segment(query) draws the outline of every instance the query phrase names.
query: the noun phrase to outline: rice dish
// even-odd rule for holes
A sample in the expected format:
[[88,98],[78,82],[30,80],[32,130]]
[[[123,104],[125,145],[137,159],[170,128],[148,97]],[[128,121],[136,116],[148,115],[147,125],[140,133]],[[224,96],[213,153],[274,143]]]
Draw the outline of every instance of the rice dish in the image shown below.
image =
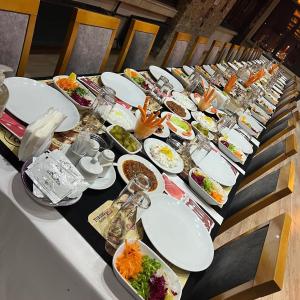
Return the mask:
[[175,156],[173,150],[168,146],[154,145],[150,148],[150,152],[153,158],[161,165],[168,168],[173,168],[177,166],[178,164],[178,162]]

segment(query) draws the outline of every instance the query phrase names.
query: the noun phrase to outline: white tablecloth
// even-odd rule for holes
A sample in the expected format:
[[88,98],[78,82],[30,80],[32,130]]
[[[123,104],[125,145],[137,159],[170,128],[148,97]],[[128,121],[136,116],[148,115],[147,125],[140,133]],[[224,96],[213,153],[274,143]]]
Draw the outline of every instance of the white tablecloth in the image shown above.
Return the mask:
[[21,181],[20,175],[0,154],[0,280],[0,300],[82,300],[117,299],[128,300],[132,298],[116,279],[111,269],[105,262],[73,227],[54,209],[43,207],[37,204],[27,196]]

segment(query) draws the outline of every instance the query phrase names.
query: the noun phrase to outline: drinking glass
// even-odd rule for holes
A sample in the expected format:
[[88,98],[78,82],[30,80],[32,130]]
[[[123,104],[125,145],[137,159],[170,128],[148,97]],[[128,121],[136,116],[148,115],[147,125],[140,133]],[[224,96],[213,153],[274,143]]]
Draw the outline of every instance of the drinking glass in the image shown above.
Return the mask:
[[125,194],[121,196],[126,199],[120,208],[115,214],[110,221],[106,237],[105,249],[109,254],[113,254],[118,247],[125,239],[127,234],[135,225],[143,212],[150,207],[151,201],[148,195],[141,191],[140,191],[130,195]]
[[110,88],[106,87],[102,87],[97,97],[93,103],[91,107],[91,109],[84,118],[85,124],[83,130],[96,133],[100,130],[106,121],[112,109],[116,102],[115,95],[116,94],[114,90]]

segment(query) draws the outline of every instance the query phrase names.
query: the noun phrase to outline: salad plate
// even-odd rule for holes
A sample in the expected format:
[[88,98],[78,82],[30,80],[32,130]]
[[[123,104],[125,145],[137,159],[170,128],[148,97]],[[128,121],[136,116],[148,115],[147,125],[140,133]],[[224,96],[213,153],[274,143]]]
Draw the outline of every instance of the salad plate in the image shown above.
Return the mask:
[[166,123],[169,128],[173,133],[177,134],[180,138],[190,140],[194,139],[195,135],[191,125],[189,123],[178,116],[172,113],[166,112],[162,112],[160,117],[164,117],[167,113]]
[[133,82],[126,78],[118,74],[111,72],[105,72],[101,74],[101,80],[104,85],[109,87],[115,90],[116,94],[116,98],[117,97],[128,104],[134,107],[136,107],[139,105],[143,105],[145,101],[146,97],[145,93],[133,83]]
[[[161,299],[180,300],[182,292],[181,285],[177,276],[173,270],[150,248],[140,240],[134,240],[130,239],[121,244],[116,251],[113,257],[112,266],[113,264],[113,270],[116,276],[121,283],[136,300],[147,300],[148,296],[147,291],[160,295]],[[131,276],[130,271],[126,265],[128,261],[129,263],[131,258],[135,260],[131,263],[136,266],[137,258],[140,258],[141,268],[140,272],[134,278],[140,278],[140,280],[130,278],[132,279],[124,278]],[[158,277],[160,277],[163,276],[164,280],[159,280]],[[146,270],[152,270],[150,274]],[[149,285],[150,279],[153,284]],[[131,253],[131,255],[127,255],[127,253]],[[133,252],[136,255],[132,255]]]
[[191,111],[197,111],[198,109],[196,105],[188,96],[178,92],[174,91],[172,94],[173,98],[179,103],[185,107],[187,109]]
[[255,119],[256,119],[260,122],[265,125],[271,117],[271,116],[266,113],[262,108],[255,104],[251,104],[251,113]]
[[119,125],[125,129],[131,131],[133,131],[135,127],[137,119],[136,118],[134,114],[123,106],[118,103],[116,103],[112,109],[107,119],[107,121],[111,124],[115,125]]
[[154,165],[150,162],[142,157],[137,155],[133,155],[125,154],[119,158],[117,164],[118,171],[121,177],[125,182],[126,184],[138,173],[142,174],[149,178],[151,185],[150,189],[148,192],[149,194],[156,192],[163,193],[165,189],[164,181],[162,175]]
[[244,164],[247,158],[243,151],[235,145],[229,141],[227,137],[220,137],[218,141],[218,146],[221,151],[231,159],[235,162],[239,163]]
[[193,73],[194,73],[194,68],[191,67],[186,65],[183,65],[183,69],[185,73],[189,76]]
[[164,142],[160,140],[153,138],[149,138],[144,141],[144,149],[149,158],[160,168],[170,173],[177,174],[183,172],[184,164],[182,159],[179,155],[174,149]]
[[174,76],[176,78],[186,86],[186,85],[190,84],[189,77],[188,75],[179,68],[173,68],[175,67],[171,68],[171,72]]
[[228,139],[228,141],[240,149],[245,153],[248,154],[252,154],[253,152],[253,147],[251,143],[240,133],[234,129],[232,129],[226,128],[222,130],[222,135]]
[[9,100],[6,106],[7,110],[20,120],[28,124],[30,124],[35,121],[44,114],[52,107],[66,115],[66,118],[56,130],[56,132],[61,132],[68,131],[74,128],[80,120],[80,116],[78,111],[74,104],[70,101],[61,93],[57,90],[45,84],[32,79],[21,77],[11,77],[5,79],[4,82],[9,91]]
[[90,109],[92,105],[95,100],[95,96],[82,84],[76,79],[76,75],[73,73],[74,75],[72,79],[72,75],[69,76],[65,75],[61,75],[53,77],[53,81],[56,88],[78,108],[79,110],[83,110]]
[[274,111],[277,108],[267,100],[264,98],[259,98],[257,101],[258,106],[259,106],[269,115],[271,115]]
[[156,193],[149,195],[151,200],[151,205],[142,216],[142,222],[146,233],[151,242],[160,253],[164,257],[173,264],[180,268],[188,271],[197,272],[207,269],[213,260],[214,250],[212,241],[208,231],[205,227],[203,223],[189,207],[187,207],[183,201],[177,201],[173,198],[165,194]]
[[149,68],[149,69],[151,73],[157,81],[160,77],[161,76],[165,76],[169,81],[172,85],[175,91],[181,92],[185,90],[184,89],[182,85],[173,75],[161,68],[153,65],[152,64]]
[[213,150],[211,150],[205,157],[198,162],[197,166],[206,174],[211,178],[216,181],[220,184],[226,186],[233,186],[236,182],[236,175],[233,170],[232,168],[226,160],[217,152]]
[[196,121],[192,121],[191,126],[192,124],[193,129],[198,133],[202,134],[204,136],[209,140],[213,140],[214,139],[214,135],[206,128]]
[[170,97],[166,97],[164,101],[164,105],[173,113],[185,120],[189,120],[191,118],[191,114],[190,113],[183,105],[172,98]]
[[205,174],[201,169],[197,168],[192,168],[189,173],[189,184],[194,191],[205,200],[208,204],[221,206],[225,204],[227,200],[227,194],[224,190],[222,186]]
[[258,122],[251,116],[245,113],[243,114],[241,114],[238,119],[238,125],[243,129],[249,134],[253,136],[258,137],[261,132],[262,132],[263,128],[264,127],[260,126]]
[[133,69],[129,68],[124,69],[124,73],[125,77],[132,81],[135,84],[146,93],[146,92],[150,91],[153,87],[153,84],[149,81],[142,75],[138,72]]
[[216,121],[212,118],[199,111],[195,112],[192,112],[192,115],[195,120],[201,124],[201,126],[207,129],[212,132],[218,132],[217,125]]

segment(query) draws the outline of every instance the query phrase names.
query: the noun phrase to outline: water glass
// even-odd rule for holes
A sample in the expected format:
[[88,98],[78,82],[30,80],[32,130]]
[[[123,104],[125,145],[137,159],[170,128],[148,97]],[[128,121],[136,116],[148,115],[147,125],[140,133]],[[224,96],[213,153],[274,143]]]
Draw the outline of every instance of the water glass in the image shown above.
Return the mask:
[[106,237],[106,241],[105,248],[109,254],[113,254],[118,247],[125,239],[127,234],[135,225],[143,212],[150,207],[151,201],[148,195],[141,191],[130,195],[124,195],[121,197],[125,199],[122,205],[117,211],[110,221]]
[[110,88],[106,87],[102,87],[97,97],[93,103],[91,107],[91,110],[88,112],[86,117],[84,117],[85,123],[83,130],[96,133],[100,130],[106,121],[110,113],[116,102],[115,94],[116,94],[114,90]]

